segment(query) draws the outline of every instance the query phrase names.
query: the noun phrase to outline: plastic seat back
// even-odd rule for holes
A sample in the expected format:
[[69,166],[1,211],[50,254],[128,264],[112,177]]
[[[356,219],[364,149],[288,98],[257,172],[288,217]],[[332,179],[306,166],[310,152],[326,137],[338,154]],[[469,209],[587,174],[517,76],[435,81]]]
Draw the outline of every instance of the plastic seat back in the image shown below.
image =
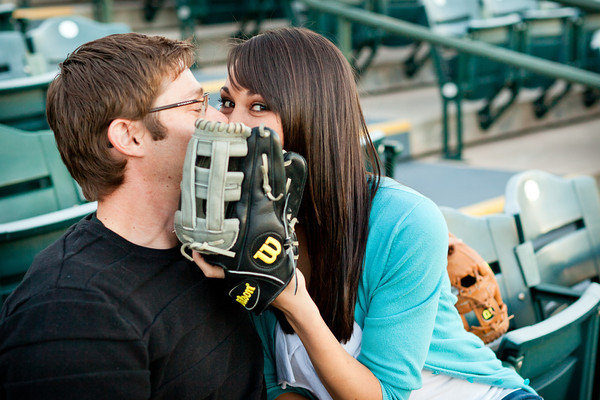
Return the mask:
[[[428,25],[425,9],[421,0],[387,0],[382,2],[382,9],[379,10],[382,14],[405,21],[416,24],[426,26]],[[382,44],[388,46],[405,46],[414,42],[414,40],[404,37],[396,35],[383,35]]]
[[53,66],[63,61],[69,53],[73,52],[76,48],[85,43],[99,38],[113,34],[130,32],[129,28],[126,24],[116,23],[104,24],[83,17],[75,16],[68,17],[62,17],[50,18],[44,21],[41,25],[27,33],[28,36],[32,41],[34,52],[42,54],[49,65]]
[[507,304],[508,312],[514,316],[511,322],[511,328],[518,328],[530,325],[536,322],[534,306],[530,293],[523,279],[518,262],[513,251],[518,242],[518,237],[513,217],[505,215],[493,215],[482,217],[472,217],[450,208],[440,207],[448,225],[449,231],[462,240],[480,254],[485,261],[491,266],[494,271],[500,288],[503,301]]
[[12,19],[13,12],[15,9],[15,5],[8,3],[6,4],[0,4],[0,31],[11,31],[15,30],[15,28]]
[[480,18],[480,8],[478,0],[423,0],[423,4],[425,8],[429,24],[434,31],[452,36],[464,36],[467,32],[468,22],[472,19]]
[[30,133],[0,125],[0,158],[2,165],[0,169],[0,224],[40,215],[82,203],[77,186],[63,164],[57,149],[52,132]]
[[[588,279],[600,277],[600,202],[597,185],[593,178],[589,177],[562,178],[542,171],[533,170],[514,175],[507,184],[505,212],[516,216],[522,242],[516,249],[517,255],[521,262],[527,285],[531,287],[543,283],[565,286],[572,286]],[[535,263],[528,261],[534,259]]]
[[18,78],[26,76],[26,48],[24,39],[21,33],[16,31],[0,31],[0,80]]
[[523,13],[529,10],[538,8],[537,1],[533,0],[481,0],[482,6],[482,13],[487,17],[496,17],[516,13]]

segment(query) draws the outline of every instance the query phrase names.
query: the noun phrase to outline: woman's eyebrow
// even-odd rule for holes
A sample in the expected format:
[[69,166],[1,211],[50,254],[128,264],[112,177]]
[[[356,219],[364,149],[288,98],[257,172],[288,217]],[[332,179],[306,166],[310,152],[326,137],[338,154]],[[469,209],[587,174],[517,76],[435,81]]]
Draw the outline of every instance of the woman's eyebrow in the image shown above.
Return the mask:
[[222,88],[221,86],[221,91],[223,91],[228,94],[230,94],[229,88],[227,86],[223,86]]

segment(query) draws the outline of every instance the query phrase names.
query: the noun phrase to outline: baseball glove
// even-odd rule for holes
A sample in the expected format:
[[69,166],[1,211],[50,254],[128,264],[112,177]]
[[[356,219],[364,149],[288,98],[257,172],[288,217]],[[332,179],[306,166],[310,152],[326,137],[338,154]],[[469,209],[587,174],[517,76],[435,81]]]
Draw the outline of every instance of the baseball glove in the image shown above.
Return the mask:
[[[467,245],[461,240],[450,234],[448,256],[448,272],[453,289],[457,295],[458,299],[455,305],[463,321],[465,329],[477,335],[486,343],[492,342],[507,332],[510,318],[507,311],[507,306],[502,300],[499,288],[493,272],[490,267],[477,252]],[[474,314],[475,318],[467,318]]]
[[240,123],[228,124],[200,119],[196,123],[196,130],[188,145],[182,175],[180,208],[175,215],[175,231],[182,244],[182,253],[190,260],[187,248],[202,253],[207,262],[224,268],[227,294],[247,309],[259,314],[268,306],[287,285],[295,273],[298,244],[294,229],[307,174],[307,164],[303,157],[295,153],[283,152],[277,134],[270,129],[263,126],[252,129]]

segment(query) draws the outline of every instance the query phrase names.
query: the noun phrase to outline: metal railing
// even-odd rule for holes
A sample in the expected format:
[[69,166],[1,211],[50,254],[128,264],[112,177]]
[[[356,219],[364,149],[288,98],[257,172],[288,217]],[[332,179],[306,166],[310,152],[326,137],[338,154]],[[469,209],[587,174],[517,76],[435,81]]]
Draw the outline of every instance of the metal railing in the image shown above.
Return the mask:
[[[443,36],[435,33],[425,27],[362,9],[345,5],[338,1],[324,0],[301,0],[310,10],[332,15],[337,18],[337,35],[339,48],[346,57],[351,57],[352,51],[352,24],[356,23],[378,29],[389,34],[405,36],[416,41],[428,42],[432,45],[445,47],[464,53],[485,58],[514,67],[553,78],[580,84],[593,89],[600,89],[600,74],[500,47],[466,38],[458,38]],[[600,11],[600,2],[588,0],[561,0],[562,3],[581,6],[581,7]],[[449,153],[449,134],[446,128],[443,133],[444,148],[447,157]],[[460,128],[457,136],[458,157],[455,155],[450,158],[459,158],[462,147],[462,133]]]
[[502,63],[551,77],[600,89],[600,74],[594,73],[577,68],[484,43],[468,39],[447,37],[434,33],[430,30],[421,26],[365,10],[344,5],[338,2],[327,0],[299,0],[314,10],[335,15],[338,19],[338,36],[340,41],[339,46],[344,54],[351,54],[351,23],[358,23],[382,30],[388,33],[406,36],[413,39],[457,50],[457,51],[487,58]]

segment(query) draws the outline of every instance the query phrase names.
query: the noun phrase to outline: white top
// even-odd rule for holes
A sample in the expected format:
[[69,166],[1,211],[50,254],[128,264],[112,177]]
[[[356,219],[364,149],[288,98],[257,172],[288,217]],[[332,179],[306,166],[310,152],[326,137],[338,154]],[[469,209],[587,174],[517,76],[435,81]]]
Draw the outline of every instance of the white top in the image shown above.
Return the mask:
[[[301,341],[296,334],[285,334],[277,323],[275,340],[276,348],[276,368],[278,383],[285,389],[286,385],[307,389],[316,397],[321,400],[327,400],[332,399],[326,389],[321,382]],[[428,370],[422,369],[422,388],[411,392],[409,400],[447,400],[450,393],[452,398],[464,400],[500,400],[517,389],[509,389],[476,383],[471,383],[465,380],[451,377],[443,374],[434,374]],[[362,337],[362,328],[354,321],[354,329],[350,340],[341,346],[353,357],[357,358],[360,353]]]
[[469,400],[500,400],[509,394],[520,389],[509,389],[477,383],[471,383],[465,380],[451,377],[443,374],[433,374],[430,370],[423,369],[421,373],[422,381],[422,388],[412,391],[408,400],[446,400],[450,398],[454,399]]

